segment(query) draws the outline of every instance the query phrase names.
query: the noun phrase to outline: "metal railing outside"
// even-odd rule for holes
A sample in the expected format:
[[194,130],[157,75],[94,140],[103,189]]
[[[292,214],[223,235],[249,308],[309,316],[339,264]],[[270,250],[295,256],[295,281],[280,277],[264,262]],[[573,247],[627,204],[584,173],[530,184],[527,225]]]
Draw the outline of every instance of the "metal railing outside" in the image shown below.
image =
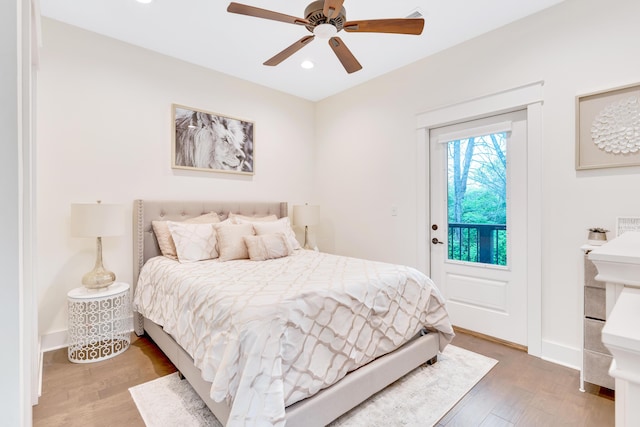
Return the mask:
[[498,265],[506,265],[507,261],[507,233],[505,224],[480,224],[448,223],[448,259],[453,260],[475,262]]

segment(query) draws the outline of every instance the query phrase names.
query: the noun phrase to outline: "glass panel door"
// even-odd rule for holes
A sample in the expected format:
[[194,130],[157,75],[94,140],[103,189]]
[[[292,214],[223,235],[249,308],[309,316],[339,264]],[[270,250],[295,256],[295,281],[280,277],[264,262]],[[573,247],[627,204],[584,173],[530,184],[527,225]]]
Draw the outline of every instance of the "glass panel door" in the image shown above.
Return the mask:
[[429,164],[430,176],[431,276],[447,300],[447,309],[455,326],[526,346],[527,340],[527,232],[527,128],[526,111],[517,111],[429,130],[430,148]]
[[455,140],[447,142],[448,164],[448,181],[447,185],[448,199],[448,260],[507,266],[507,260],[507,160],[507,132],[501,132]]

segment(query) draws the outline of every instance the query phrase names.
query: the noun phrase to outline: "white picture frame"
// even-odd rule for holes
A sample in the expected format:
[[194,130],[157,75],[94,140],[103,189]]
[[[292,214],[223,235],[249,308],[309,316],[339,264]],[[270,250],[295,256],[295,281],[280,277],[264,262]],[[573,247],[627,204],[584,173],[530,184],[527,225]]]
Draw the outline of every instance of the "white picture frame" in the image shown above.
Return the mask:
[[[626,117],[622,111],[635,118],[639,117],[638,105],[640,98],[640,84],[629,85],[582,95],[576,96],[576,151],[575,156],[576,170],[581,170],[620,167],[640,166],[640,151],[637,146],[638,138],[632,135],[632,141],[627,141],[625,135],[620,133],[624,129],[618,117]],[[593,139],[593,131],[597,121],[602,122],[602,115],[609,116],[613,115],[614,124],[605,126],[603,131],[611,133],[613,138],[608,142],[615,147],[610,146],[601,148]],[[617,150],[622,141],[633,142],[632,147],[623,150],[634,150],[630,152]]]
[[640,231],[640,217],[616,217],[616,236],[619,236],[625,232],[630,231]]

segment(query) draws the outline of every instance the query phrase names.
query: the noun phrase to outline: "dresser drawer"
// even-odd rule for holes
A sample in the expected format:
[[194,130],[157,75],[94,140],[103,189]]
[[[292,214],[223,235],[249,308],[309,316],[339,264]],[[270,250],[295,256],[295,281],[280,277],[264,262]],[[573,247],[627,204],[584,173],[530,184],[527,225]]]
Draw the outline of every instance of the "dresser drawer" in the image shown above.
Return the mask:
[[612,359],[612,356],[599,353],[588,350],[584,350],[584,380],[587,382],[614,390],[615,388],[615,379],[608,374]]
[[605,289],[607,284],[601,281],[595,280],[595,276],[597,275],[597,269],[592,261],[585,257],[584,268],[584,282],[585,286],[598,288]]
[[605,323],[604,321],[589,319],[584,319],[584,349],[592,351],[609,355],[611,354],[602,342],[602,329]]
[[606,291],[604,288],[584,287],[584,316],[601,320],[606,320]]

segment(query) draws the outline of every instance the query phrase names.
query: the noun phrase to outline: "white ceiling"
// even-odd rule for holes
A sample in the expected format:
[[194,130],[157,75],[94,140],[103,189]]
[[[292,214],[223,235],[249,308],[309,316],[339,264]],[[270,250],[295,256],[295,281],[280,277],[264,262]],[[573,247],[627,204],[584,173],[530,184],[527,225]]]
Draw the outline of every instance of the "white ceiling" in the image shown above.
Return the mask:
[[[400,67],[556,4],[564,0],[344,0],[347,20],[356,20],[406,17],[417,9],[425,17],[425,28],[421,36],[366,33],[349,33],[342,31],[338,34],[363,66],[361,71],[348,75],[326,42],[318,38],[276,67],[262,66],[263,62],[309,33],[303,26],[225,12],[230,1],[212,0],[154,0],[149,4],[142,4],[134,0],[40,0],[41,15],[164,54],[314,101],[322,99]],[[236,2],[304,18],[304,9],[312,0],[240,0]],[[316,67],[306,71],[299,64],[306,59],[313,61]]]

